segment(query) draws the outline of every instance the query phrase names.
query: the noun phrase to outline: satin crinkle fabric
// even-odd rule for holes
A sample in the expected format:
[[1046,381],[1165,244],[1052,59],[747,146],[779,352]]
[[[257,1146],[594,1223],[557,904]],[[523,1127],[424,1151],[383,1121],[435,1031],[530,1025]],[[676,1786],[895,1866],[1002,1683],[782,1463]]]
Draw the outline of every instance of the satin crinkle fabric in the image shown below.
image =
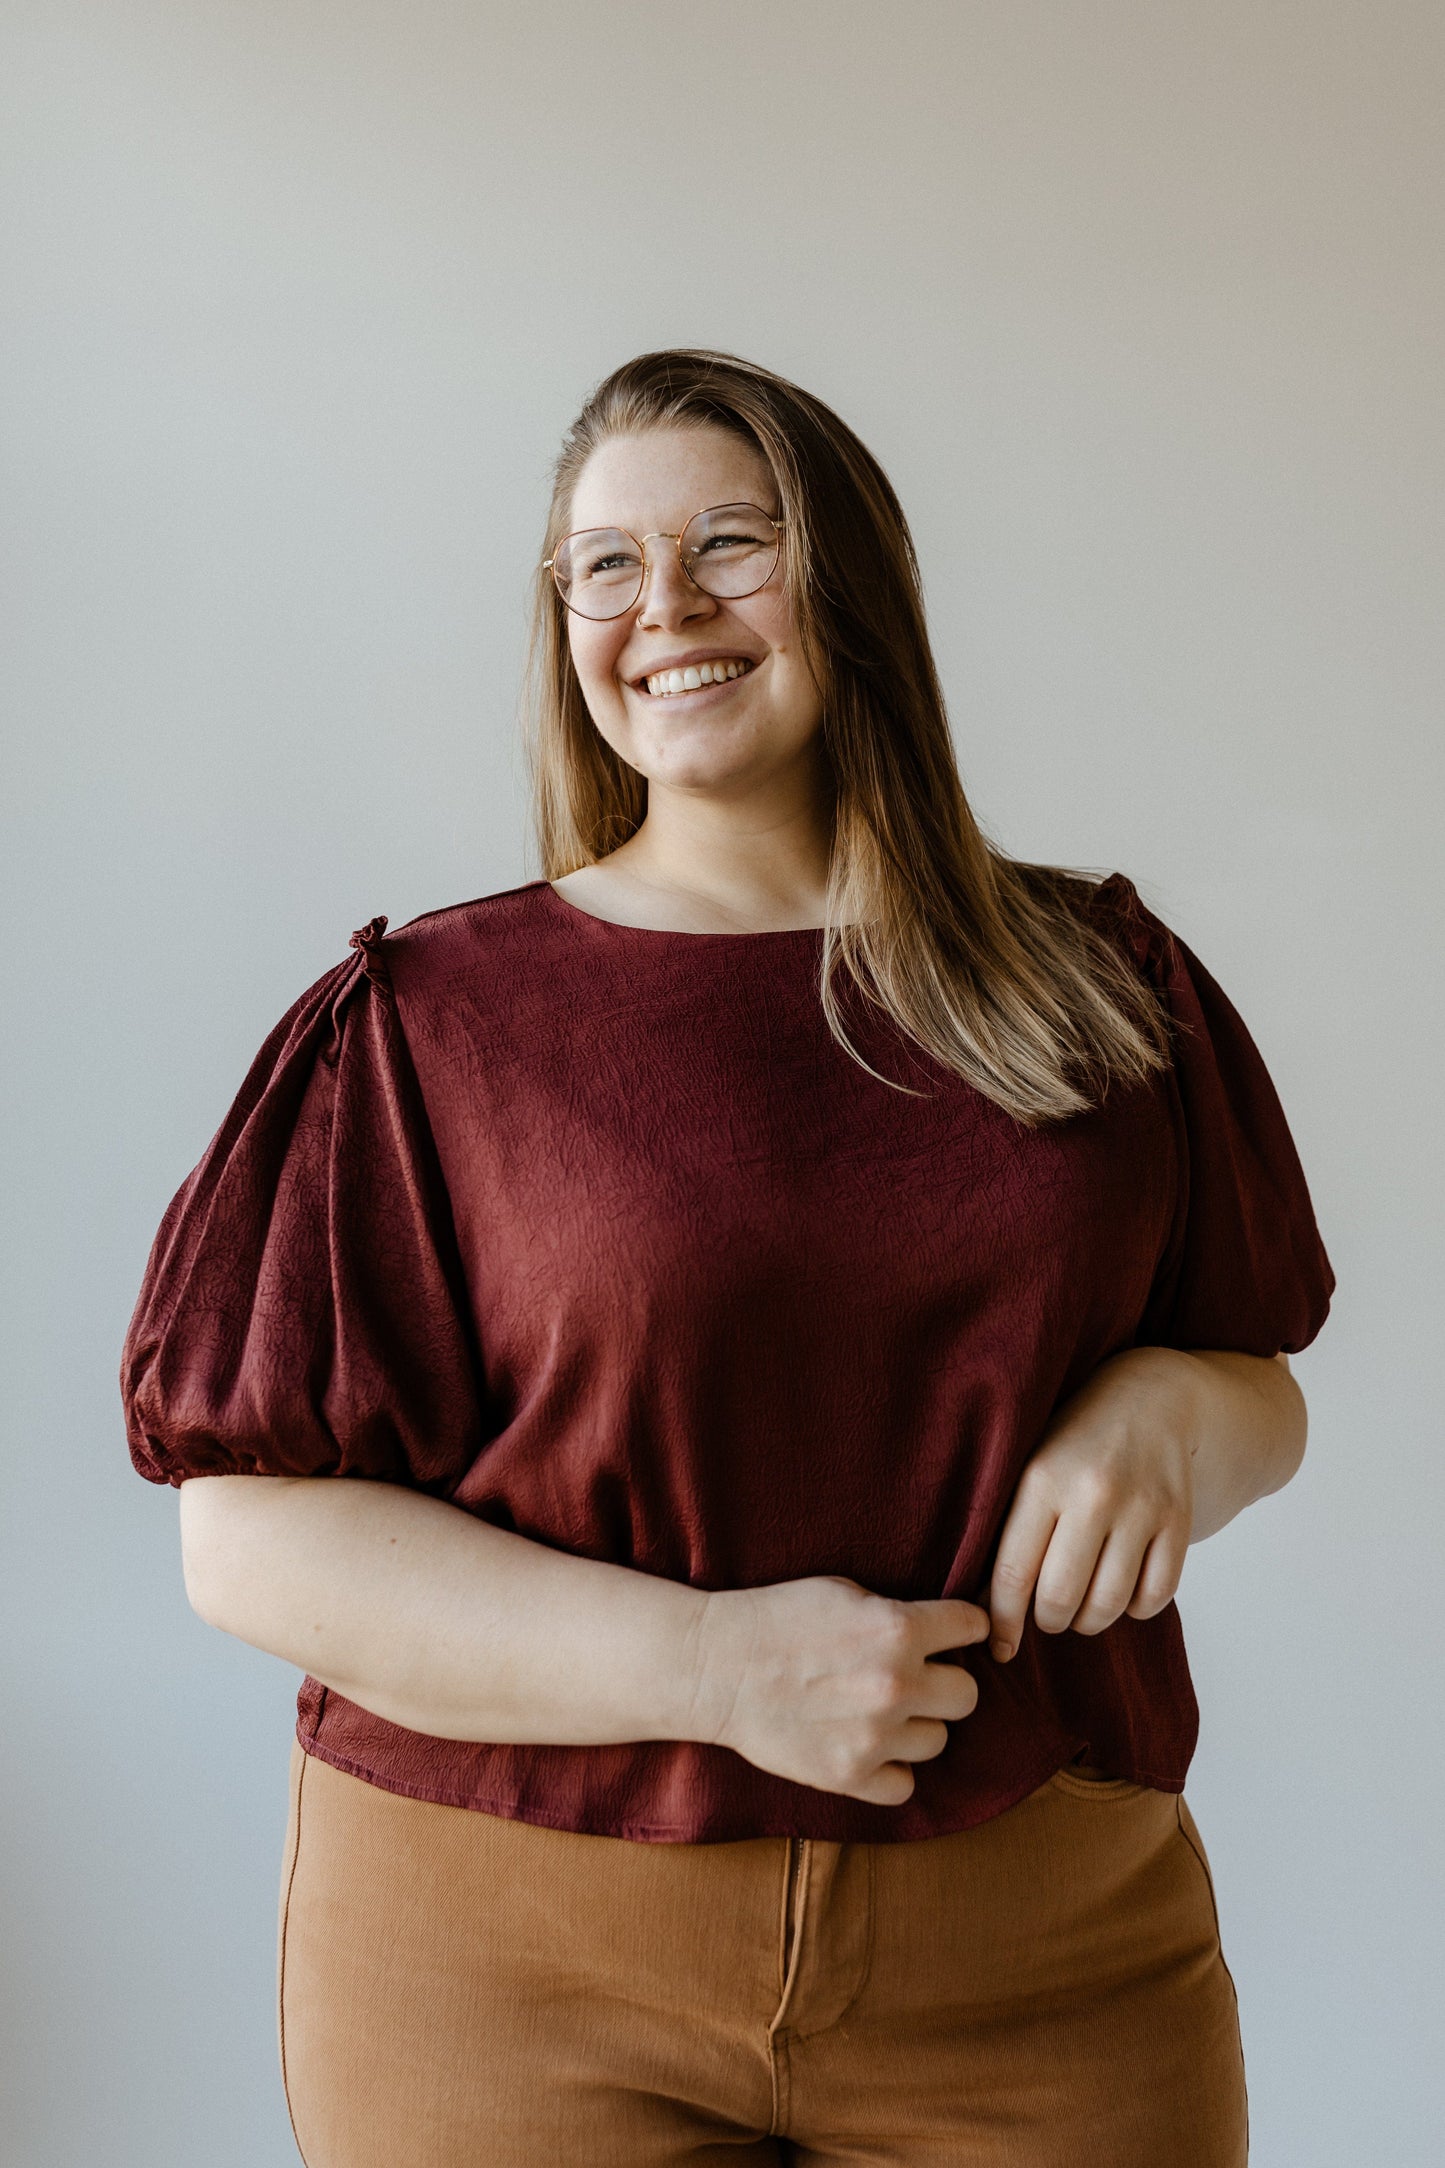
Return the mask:
[[[1172,1070],[1073,1119],[1027,1131],[844,991],[848,1030],[879,1081],[837,1045],[819,1003],[820,930],[701,937],[619,926],[579,913],[544,880],[427,915],[390,934],[377,919],[270,1033],[215,1139],[164,1215],[126,1344],[122,1382],[134,1465],[158,1484],[214,1472],[326,1475],[413,1485],[546,1544],[715,1590],[832,1572],[896,1597],[979,1596],[1017,1480],[1058,1402],[1111,1354],[1136,1342],[1270,1354],[1304,1347],[1323,1322],[1333,1281],[1279,1098],[1244,1023],[1199,961],[1116,875],[1075,900],[1159,992],[1175,1028]],[[401,1796],[587,1833],[663,1843],[783,1836],[889,1843],[949,1834],[1003,1813],[1086,1745],[1097,1765],[1167,1792],[1182,1788],[1198,1719],[1176,1610],[1087,1637],[1029,1632],[1010,1666],[971,1650],[980,1701],[900,1807],[875,1806],[789,1783],[713,1745],[664,1741],[589,1747],[494,1745],[430,1739],[305,1681],[298,1732],[309,1754]]]

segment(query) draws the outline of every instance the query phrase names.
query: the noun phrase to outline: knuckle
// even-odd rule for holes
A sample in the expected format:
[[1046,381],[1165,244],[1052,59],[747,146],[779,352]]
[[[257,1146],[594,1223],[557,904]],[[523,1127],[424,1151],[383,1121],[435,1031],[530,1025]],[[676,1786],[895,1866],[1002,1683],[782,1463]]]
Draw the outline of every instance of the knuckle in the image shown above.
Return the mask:
[[828,1758],[827,1774],[830,1788],[839,1791],[848,1791],[866,1782],[877,1764],[864,1755],[839,1749]]
[[1079,1476],[1077,1489],[1079,1501],[1086,1511],[1097,1513],[1106,1511],[1116,1504],[1121,1494],[1121,1487],[1114,1472],[1106,1467],[1095,1466],[1087,1469]]
[[878,1666],[869,1671],[863,1681],[858,1713],[863,1723],[876,1729],[896,1721],[904,1698],[904,1689],[900,1676],[892,1667]]
[[885,1700],[880,1700],[863,1712],[855,1728],[856,1750],[872,1757],[875,1762],[881,1758],[886,1742],[896,1731],[900,1718],[900,1710],[897,1697],[891,1695]]
[[833,1735],[823,1757],[825,1768],[836,1786],[841,1789],[866,1780],[874,1774],[882,1761],[881,1740],[874,1738],[867,1726],[855,1726]]

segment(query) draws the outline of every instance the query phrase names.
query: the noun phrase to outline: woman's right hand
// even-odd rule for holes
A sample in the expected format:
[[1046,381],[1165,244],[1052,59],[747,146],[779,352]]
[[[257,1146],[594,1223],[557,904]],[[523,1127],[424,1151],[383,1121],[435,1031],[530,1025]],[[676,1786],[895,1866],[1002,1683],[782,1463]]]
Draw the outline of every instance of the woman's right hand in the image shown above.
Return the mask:
[[754,1765],[795,1782],[881,1805],[901,1805],[915,1789],[912,1763],[936,1757],[947,1743],[947,1725],[972,1713],[979,1697],[975,1681],[960,1665],[928,1661],[933,1654],[986,1641],[991,1627],[987,1613],[963,1599],[898,1600],[875,1594],[845,1576],[818,1576],[759,1587],[708,1593],[694,1649],[697,1664],[696,1727],[688,1735],[731,1748]]

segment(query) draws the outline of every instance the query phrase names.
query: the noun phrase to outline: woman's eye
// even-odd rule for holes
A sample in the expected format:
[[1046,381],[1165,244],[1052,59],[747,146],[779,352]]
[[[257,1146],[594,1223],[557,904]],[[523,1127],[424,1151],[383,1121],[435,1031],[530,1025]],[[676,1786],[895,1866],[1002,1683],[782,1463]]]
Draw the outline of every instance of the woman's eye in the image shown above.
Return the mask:
[[585,573],[585,577],[595,577],[630,569],[636,562],[627,553],[613,552],[588,562]]

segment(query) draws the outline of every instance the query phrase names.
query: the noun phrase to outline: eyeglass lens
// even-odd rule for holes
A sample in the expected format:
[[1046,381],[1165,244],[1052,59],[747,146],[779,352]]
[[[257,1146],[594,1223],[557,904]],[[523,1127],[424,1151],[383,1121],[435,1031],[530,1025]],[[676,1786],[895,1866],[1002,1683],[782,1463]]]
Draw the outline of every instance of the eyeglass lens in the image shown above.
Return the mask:
[[[712,507],[693,516],[677,542],[683,569],[700,589],[720,599],[738,599],[758,591],[771,575],[779,556],[779,530],[773,519],[758,507],[744,504]],[[595,619],[612,618],[633,607],[642,592],[646,564],[639,540],[622,529],[604,528],[571,533],[558,547],[553,562],[553,577],[564,602],[577,613]]]

